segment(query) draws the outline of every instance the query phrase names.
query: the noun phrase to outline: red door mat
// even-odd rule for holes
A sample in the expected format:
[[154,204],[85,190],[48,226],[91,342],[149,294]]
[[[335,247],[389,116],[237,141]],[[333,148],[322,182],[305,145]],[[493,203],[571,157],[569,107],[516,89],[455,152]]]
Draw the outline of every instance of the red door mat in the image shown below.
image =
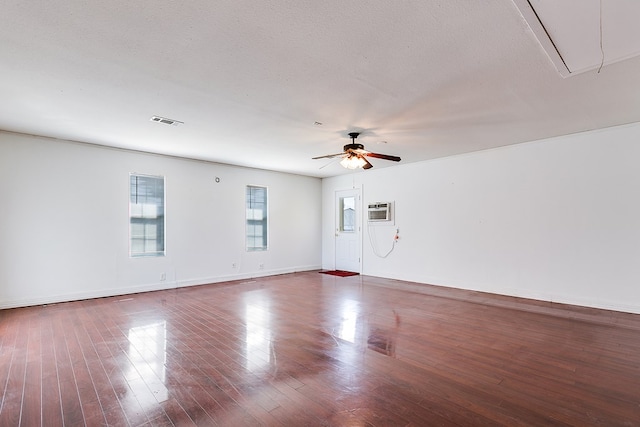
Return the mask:
[[325,274],[337,276],[341,277],[345,277],[359,275],[359,273],[339,270],[334,270],[330,271],[320,271],[321,274]]

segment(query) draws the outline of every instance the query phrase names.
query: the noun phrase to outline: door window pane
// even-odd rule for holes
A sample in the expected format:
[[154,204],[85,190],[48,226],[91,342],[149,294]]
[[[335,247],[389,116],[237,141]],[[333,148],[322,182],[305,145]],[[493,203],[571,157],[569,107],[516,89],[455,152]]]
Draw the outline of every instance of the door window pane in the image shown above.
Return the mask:
[[355,197],[350,196],[340,198],[340,231],[347,232],[355,232]]

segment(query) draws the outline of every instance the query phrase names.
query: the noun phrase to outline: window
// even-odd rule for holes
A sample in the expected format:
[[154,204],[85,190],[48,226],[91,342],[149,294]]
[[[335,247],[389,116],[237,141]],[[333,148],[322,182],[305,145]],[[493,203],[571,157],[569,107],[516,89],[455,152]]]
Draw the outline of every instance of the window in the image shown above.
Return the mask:
[[267,187],[247,186],[246,191],[246,246],[248,251],[253,251],[266,250],[268,241],[267,238],[267,221],[268,217],[267,194]]
[[355,196],[350,196],[348,197],[341,197],[340,200],[340,231],[345,232],[355,232]]
[[164,177],[130,174],[130,201],[129,205],[130,227],[130,257],[151,256],[165,256],[165,234]]

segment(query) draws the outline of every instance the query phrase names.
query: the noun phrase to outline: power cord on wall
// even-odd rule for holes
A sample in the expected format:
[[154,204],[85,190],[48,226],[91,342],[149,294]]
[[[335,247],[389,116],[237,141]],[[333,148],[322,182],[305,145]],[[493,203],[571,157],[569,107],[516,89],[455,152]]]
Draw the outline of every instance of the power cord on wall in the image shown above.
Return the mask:
[[377,251],[376,248],[372,239],[371,230],[372,226],[368,224],[367,231],[368,235],[370,244],[373,252],[374,254],[375,255],[381,258],[386,258],[394,249],[396,244],[399,239],[399,228],[396,228],[396,231],[393,237],[392,245],[388,252],[387,251],[384,255],[380,255]]

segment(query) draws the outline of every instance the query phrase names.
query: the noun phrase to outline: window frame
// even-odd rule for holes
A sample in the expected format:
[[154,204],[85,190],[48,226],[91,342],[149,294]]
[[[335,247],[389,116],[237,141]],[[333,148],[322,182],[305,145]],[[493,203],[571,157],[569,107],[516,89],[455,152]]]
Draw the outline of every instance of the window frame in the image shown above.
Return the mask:
[[[162,175],[155,175],[132,172],[129,175],[128,185],[129,187],[128,196],[129,200],[128,207],[129,237],[128,241],[129,247],[129,258],[166,257],[166,177]],[[139,204],[131,201],[134,196],[132,189],[132,178],[138,177],[158,179],[162,180],[162,211],[160,215],[156,215],[156,221],[145,221],[144,217],[133,217],[133,206]],[[133,239],[134,241],[133,226],[134,223],[141,223],[145,225],[155,223],[160,226],[161,250],[150,251],[134,252]],[[156,234],[156,246],[158,246],[158,237]],[[139,194],[136,189],[136,198]],[[143,236],[143,241],[147,240]],[[156,208],[159,206],[155,204]]]
[[[340,207],[339,205],[340,216],[339,231],[345,233],[356,233],[356,223],[355,212],[356,196],[350,195],[351,196],[340,197]],[[351,218],[348,218],[352,221],[347,221],[346,213],[347,209],[344,207],[347,206],[344,199],[353,199],[353,203],[349,203],[351,210]],[[351,225],[351,228],[347,229],[347,225]]]
[[[248,252],[254,252],[269,251],[269,232],[270,228],[269,223],[269,191],[268,187],[259,185],[250,185],[245,186],[245,250]],[[264,190],[264,218],[260,220],[250,219],[249,217],[249,213],[253,208],[250,204],[250,197],[249,193],[250,189],[259,189]],[[251,237],[255,241],[256,237],[255,233],[250,235],[250,228],[260,224],[262,227],[262,238],[263,242],[262,246],[250,246],[249,242]],[[252,225],[249,221],[255,222]]]

